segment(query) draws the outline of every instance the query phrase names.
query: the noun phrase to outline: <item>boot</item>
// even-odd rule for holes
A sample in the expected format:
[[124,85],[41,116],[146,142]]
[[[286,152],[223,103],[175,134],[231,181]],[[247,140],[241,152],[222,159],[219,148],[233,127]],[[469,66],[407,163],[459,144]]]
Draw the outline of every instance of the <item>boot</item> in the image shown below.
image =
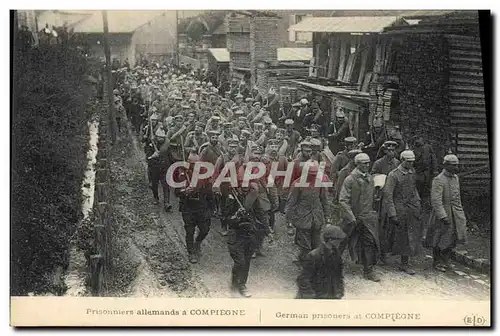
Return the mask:
[[239,292],[241,296],[247,298],[251,297],[251,295],[248,290],[246,286],[244,285],[239,287]]
[[159,205],[160,203],[159,199],[156,195],[154,198],[154,205]]
[[381,253],[380,256],[380,261],[382,265],[386,265],[388,264],[387,259],[387,253]]
[[365,268],[364,273],[363,275],[364,279],[369,280],[375,282],[380,282],[380,277],[374,272],[373,267],[367,267],[369,268]]
[[189,262],[193,263],[193,264],[198,262],[193,244],[194,243],[187,243],[187,247],[188,255]]
[[198,260],[197,256],[195,252],[191,252],[189,255],[189,260],[192,264],[196,264],[198,261]]
[[199,258],[201,255],[201,242],[195,241],[194,246],[194,254]]
[[410,275],[414,275],[415,273],[415,272],[409,265],[409,257],[407,256],[401,256],[401,264],[399,269],[404,272]]
[[166,212],[170,212],[172,208],[172,205],[169,203],[164,203],[164,209]]

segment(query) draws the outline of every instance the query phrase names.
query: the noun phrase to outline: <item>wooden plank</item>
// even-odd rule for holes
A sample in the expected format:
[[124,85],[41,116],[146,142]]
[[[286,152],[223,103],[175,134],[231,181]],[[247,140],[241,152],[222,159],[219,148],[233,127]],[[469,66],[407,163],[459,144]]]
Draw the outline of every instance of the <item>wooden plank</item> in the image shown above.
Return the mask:
[[484,99],[484,94],[482,93],[461,92],[455,91],[450,91],[449,94],[450,97],[469,98],[475,98]]
[[467,140],[463,140],[459,139],[457,142],[458,145],[469,145],[474,146],[489,147],[488,141],[486,140],[479,141]]
[[478,106],[476,105],[484,106],[485,104],[485,100],[483,99],[462,99],[454,98],[456,99],[450,98],[450,103],[453,104],[459,105],[463,105]]
[[340,42],[340,46],[339,65],[338,69],[337,78],[338,80],[342,80],[345,69],[346,58],[347,54],[347,41],[345,37],[343,36],[339,36]]
[[478,134],[469,134],[459,133],[458,136],[459,139],[475,139],[488,140],[488,135]]
[[470,71],[471,72],[476,72],[483,71],[482,65],[477,65],[458,63],[460,64],[455,63],[451,63],[450,66],[451,69],[465,69]]
[[489,148],[483,148],[469,147],[460,146],[456,148],[459,153],[489,153]]
[[364,79],[361,89],[362,92],[368,92],[370,83],[371,82],[372,74],[374,73],[370,72],[367,72]]
[[483,179],[486,180],[491,179],[491,174],[470,174],[472,175],[468,175],[461,178],[462,181],[462,179],[475,180]]
[[356,53],[354,53],[349,55],[344,74],[342,81],[346,83],[350,83],[351,81],[351,76],[356,56]]
[[450,55],[456,55],[467,56],[478,57],[480,58],[482,54],[481,51],[471,51],[455,49],[449,49]]
[[450,113],[453,118],[471,118],[486,119],[486,114],[484,113],[475,113],[457,112],[451,111],[451,113]]
[[102,256],[98,254],[90,255],[90,280],[91,294],[94,296],[99,296],[102,294],[103,284],[102,260]]
[[454,84],[452,85],[448,85],[449,92],[450,91],[455,91],[453,92],[460,91],[466,91],[479,92],[484,93],[484,89],[483,85],[458,85]]
[[463,154],[459,155],[459,159],[489,159],[489,155],[487,154],[481,153],[483,154]]
[[458,83],[462,84],[463,83],[475,85],[479,85],[484,86],[484,80],[482,79],[478,79],[463,77],[451,76],[449,80],[450,83]]
[[365,38],[363,38],[364,42],[361,46],[362,49],[360,58],[361,56],[360,70],[357,83],[360,87],[361,88],[366,75],[367,63],[370,50],[370,46],[367,42]]
[[450,111],[460,111],[475,112],[479,114],[485,114],[486,112],[486,111],[484,107],[470,106],[457,105],[454,105],[450,106]]
[[478,64],[482,64],[482,59],[480,54],[479,57],[467,57],[451,56],[450,59],[452,62],[471,63]]
[[329,47],[330,45],[329,54],[330,52],[329,59],[328,72],[327,77],[329,78],[333,78],[336,72],[334,71],[338,52],[338,48],[336,48],[335,39],[335,35],[330,35],[330,40]]
[[481,78],[481,80],[483,76],[483,72],[481,71],[466,71],[454,70],[450,70],[450,78],[451,76],[462,77],[468,77]]

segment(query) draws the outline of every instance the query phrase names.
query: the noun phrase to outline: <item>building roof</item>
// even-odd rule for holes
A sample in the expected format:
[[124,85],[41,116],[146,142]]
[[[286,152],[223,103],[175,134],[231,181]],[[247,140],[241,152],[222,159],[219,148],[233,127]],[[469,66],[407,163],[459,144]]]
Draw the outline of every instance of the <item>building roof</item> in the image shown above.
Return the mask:
[[364,17],[373,16],[396,16],[404,18],[421,18],[430,16],[434,16],[446,14],[453,11],[451,10],[335,10],[331,16],[339,17],[340,16],[344,17],[347,16],[351,17],[354,16],[366,16]]
[[278,56],[277,54],[278,61],[309,61],[312,59],[313,55],[313,49],[311,48],[278,48]]
[[[155,18],[165,13],[165,11],[156,11],[114,10],[108,10],[108,25],[109,33],[131,33]],[[89,18],[77,24],[74,28],[77,33],[103,33],[103,20],[101,11],[94,11]]]
[[213,55],[217,62],[223,63],[225,62],[229,62],[230,60],[230,54],[227,48],[208,48],[209,52]]
[[223,24],[220,24],[212,33],[212,35],[226,35],[226,30],[224,22]]
[[[312,48],[278,48],[277,53],[277,61],[309,61],[313,56],[313,52]],[[208,48],[209,51],[219,63],[230,62],[230,55],[229,51],[225,48]]]
[[359,91],[351,90],[339,87],[331,86],[325,86],[317,84],[310,83],[294,80],[290,81],[302,86],[315,90],[336,95],[341,96],[348,98],[362,100],[366,100],[370,97],[369,93]]
[[93,12],[91,11],[69,11],[51,10],[47,10],[40,14],[37,19],[39,29],[44,28],[48,23],[49,27],[55,26],[56,27],[61,27],[65,25],[70,28],[73,27],[80,22],[92,16]]
[[354,16],[352,17],[315,17],[307,18],[297,24],[290,26],[288,31],[315,32],[348,33],[378,33],[382,32],[384,28],[394,25],[399,19],[397,16],[365,16],[367,17],[359,16]]

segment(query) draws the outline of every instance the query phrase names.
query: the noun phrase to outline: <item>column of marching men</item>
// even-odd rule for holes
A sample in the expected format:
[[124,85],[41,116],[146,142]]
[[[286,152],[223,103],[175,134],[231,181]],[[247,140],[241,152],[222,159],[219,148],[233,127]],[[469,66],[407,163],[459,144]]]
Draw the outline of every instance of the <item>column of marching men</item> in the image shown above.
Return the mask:
[[[381,281],[375,266],[387,264],[388,253],[400,256],[399,270],[410,275],[416,274],[410,263],[422,245],[433,249],[434,268],[441,271],[448,269],[451,249],[465,240],[465,216],[461,205],[458,176],[458,158],[450,152],[442,161],[443,170],[438,174],[436,159],[431,148],[421,136],[411,139],[411,151],[398,130],[390,135],[384,129],[383,123],[375,118],[363,143],[350,135],[347,118],[341,109],[337,111],[335,120],[329,124],[323,111],[303,98],[286,113],[280,108],[279,99],[273,88],[266,96],[256,89],[248,90],[244,83],[233,85],[229,91],[222,92],[211,83],[198,80],[193,73],[184,73],[172,65],[153,65],[148,67],[125,68],[114,72],[115,79],[114,102],[120,133],[126,116],[143,143],[148,167],[149,184],[156,205],[162,201],[165,212],[172,211],[167,173],[170,166],[178,161],[189,162],[189,168],[175,169],[172,178],[177,182],[187,181],[187,187],[175,189],[186,234],[185,239],[190,262],[197,263],[202,253],[202,243],[210,231],[212,218],[219,217],[221,225],[220,232],[226,237],[230,255],[234,262],[231,278],[231,289],[245,298],[250,296],[246,286],[252,259],[266,255],[266,242],[273,243],[277,212],[285,215],[288,234],[293,235],[296,257],[293,261],[301,268],[297,298],[320,298],[339,299],[344,296],[343,263],[342,255],[346,247],[352,260],[362,265],[364,279],[376,282]],[[244,185],[245,169],[252,162],[263,162],[267,169],[265,175]],[[214,187],[214,181],[230,162],[237,172],[238,188],[226,182]],[[196,162],[209,162],[216,168],[210,177],[190,183]],[[283,175],[272,176],[273,186],[268,185],[272,162],[277,162],[279,171],[291,171],[291,183],[287,184]],[[423,231],[423,204],[430,203],[429,230]],[[330,187],[317,186],[317,180],[331,183]]]

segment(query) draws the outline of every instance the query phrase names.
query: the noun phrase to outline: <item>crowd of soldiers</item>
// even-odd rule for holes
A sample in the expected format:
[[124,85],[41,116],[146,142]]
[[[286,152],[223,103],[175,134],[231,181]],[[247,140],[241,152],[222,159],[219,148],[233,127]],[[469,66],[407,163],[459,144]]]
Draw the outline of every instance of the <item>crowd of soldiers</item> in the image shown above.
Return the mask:
[[[435,268],[444,272],[448,267],[451,248],[465,239],[465,219],[461,205],[457,174],[458,160],[454,154],[445,155],[441,174],[431,147],[419,136],[406,143],[398,129],[388,135],[383,123],[375,118],[366,139],[360,141],[351,135],[347,118],[341,108],[336,112],[334,121],[314,103],[303,97],[285,112],[274,87],[266,94],[243,83],[235,83],[224,93],[210,82],[202,81],[195,74],[170,65],[152,64],[146,67],[125,68],[115,71],[114,103],[120,132],[127,117],[143,142],[150,186],[155,204],[160,204],[159,187],[162,191],[163,208],[168,212],[172,211],[170,179],[191,182],[196,163],[209,162],[215,167],[213,175],[172,191],[178,198],[186,235],[186,245],[190,262],[197,263],[201,254],[202,242],[210,232],[212,217],[220,218],[221,235],[225,235],[233,262],[231,288],[245,298],[250,296],[246,286],[252,258],[265,255],[265,240],[272,244],[277,212],[285,215],[288,234],[293,235],[297,253],[295,262],[302,269],[298,280],[298,298],[342,298],[344,294],[342,253],[347,248],[352,259],[362,264],[364,279],[377,282],[381,280],[374,267],[387,262],[387,253],[401,256],[400,270],[410,275],[416,274],[410,265],[410,258],[417,254],[423,240],[422,201],[428,199],[432,206],[431,225],[425,238],[425,246],[433,248]],[[263,162],[267,168],[263,177],[252,179],[247,186],[241,183],[245,178],[245,169],[250,162]],[[237,173],[238,186],[225,182],[216,187],[214,179],[224,173],[227,163],[233,164]],[[291,185],[286,184],[284,175],[271,176],[271,164],[276,162],[280,171],[291,171]],[[179,161],[188,162],[190,166],[175,170],[172,176],[167,176],[170,166]],[[329,187],[317,186],[317,180],[332,183]]]

